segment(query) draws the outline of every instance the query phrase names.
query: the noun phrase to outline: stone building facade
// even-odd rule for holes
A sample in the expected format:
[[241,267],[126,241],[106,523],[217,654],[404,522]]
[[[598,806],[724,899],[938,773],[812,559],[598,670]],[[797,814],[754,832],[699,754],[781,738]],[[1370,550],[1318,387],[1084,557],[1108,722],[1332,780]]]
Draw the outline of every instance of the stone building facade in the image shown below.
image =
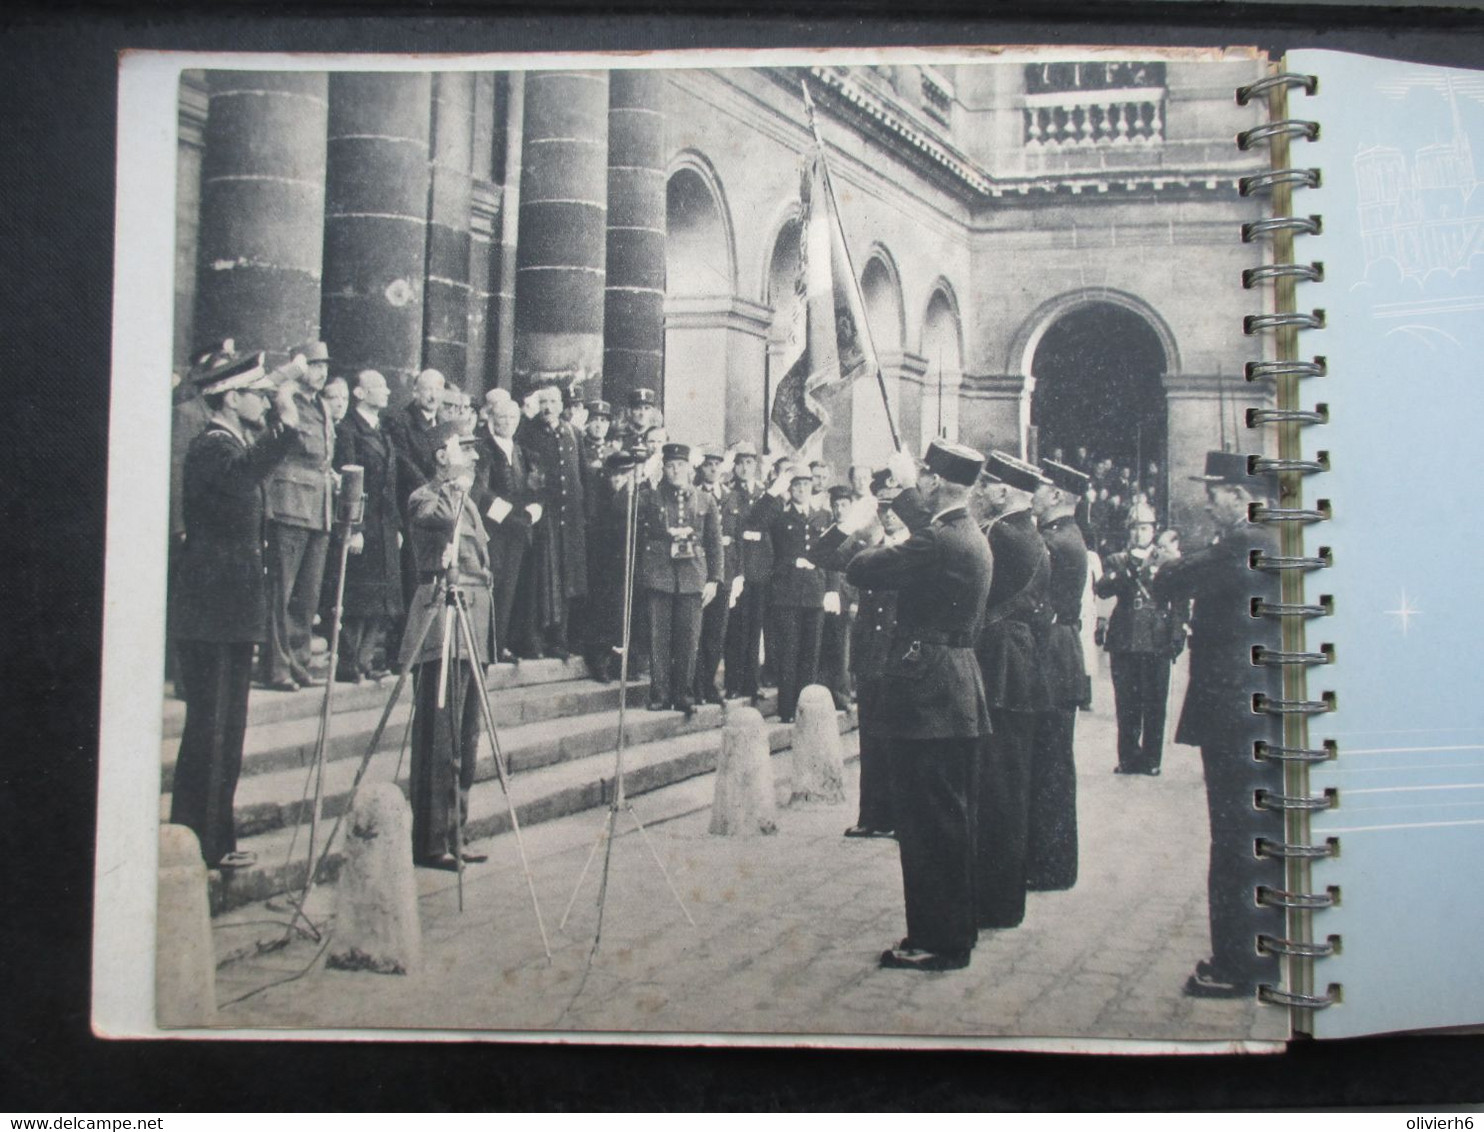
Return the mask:
[[[796,317],[800,157],[812,144],[799,83],[809,83],[869,327],[902,440],[915,448],[941,432],[977,445],[1072,454],[1080,444],[1126,463],[1160,461],[1169,482],[1172,522],[1198,529],[1200,490],[1188,482],[1209,447],[1257,447],[1240,410],[1257,392],[1242,377],[1265,344],[1242,335],[1242,316],[1262,305],[1239,279],[1264,254],[1237,234],[1267,206],[1238,194],[1238,179],[1263,167],[1266,152],[1240,153],[1234,139],[1259,113],[1236,106],[1232,90],[1262,73],[1257,59],[1011,62],[788,68],[413,73],[221,71],[186,74],[181,85],[175,362],[182,371],[195,345],[225,337],[275,353],[317,333],[330,344],[337,373],[376,367],[402,392],[419,369],[432,365],[475,394],[498,384],[519,392],[529,373],[555,371],[616,403],[637,385],[660,390],[672,436],[693,441],[763,440],[767,401],[783,370],[786,332]],[[823,452],[834,463],[880,463],[891,443],[877,385],[867,381],[833,398]]]

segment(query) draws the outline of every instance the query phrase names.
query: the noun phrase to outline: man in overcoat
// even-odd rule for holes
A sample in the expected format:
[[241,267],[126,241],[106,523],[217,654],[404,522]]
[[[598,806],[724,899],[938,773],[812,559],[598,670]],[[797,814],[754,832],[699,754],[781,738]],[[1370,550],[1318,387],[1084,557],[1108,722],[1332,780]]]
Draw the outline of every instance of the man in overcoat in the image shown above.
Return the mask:
[[730,493],[722,478],[726,454],[720,445],[703,446],[701,463],[696,472],[696,490],[710,496],[716,505],[721,526],[721,546],[723,561],[718,598],[706,604],[702,614],[701,633],[694,680],[693,697],[696,702],[722,703],[722,696],[717,679],[722,659],[730,614],[730,596],[735,580],[741,573],[740,518],[735,508],[727,508]]
[[[610,452],[604,463],[604,472],[595,492],[588,547],[592,584],[588,597],[585,636],[586,659],[591,675],[604,684],[620,675],[625,595],[627,536],[632,492],[635,488],[637,460],[631,451]],[[635,635],[648,622],[639,620],[636,609],[631,609],[629,677],[636,675],[635,655],[648,650],[639,648]]]
[[328,376],[329,354],[324,342],[312,342],[295,348],[291,356],[302,376],[296,380],[298,416],[295,441],[284,455],[267,487],[267,555],[269,604],[266,641],[260,671],[262,682],[274,690],[293,691],[314,682],[309,673],[312,623],[319,606],[332,523],[336,477],[333,471],[334,429],[327,406],[320,395]]
[[645,595],[649,616],[651,682],[649,707],[653,710],[677,709],[689,716],[694,713],[693,687],[703,608],[716,600],[724,570],[719,509],[713,496],[690,483],[690,451],[687,445],[671,443],[662,446],[663,478],[659,486],[641,488],[638,504],[638,548],[637,589]]
[[1162,545],[1154,554],[1151,594],[1160,601],[1192,601],[1189,682],[1174,740],[1200,748],[1209,814],[1208,908],[1212,951],[1210,959],[1199,961],[1184,988],[1187,994],[1202,997],[1249,997],[1260,983],[1277,980],[1277,959],[1256,949],[1257,936],[1282,937],[1282,909],[1256,903],[1255,887],[1284,888],[1282,860],[1253,854],[1258,839],[1283,843],[1282,813],[1253,805],[1257,790],[1282,794],[1281,764],[1254,759],[1255,744],[1281,745],[1281,730],[1274,718],[1253,711],[1253,696],[1281,697],[1281,682],[1277,668],[1253,664],[1252,648],[1281,649],[1279,619],[1251,615],[1252,600],[1279,601],[1278,574],[1251,567],[1253,552],[1272,556],[1278,547],[1266,528],[1249,522],[1249,505],[1266,497],[1266,480],[1249,475],[1245,454],[1210,451],[1203,476],[1216,533],[1211,545],[1182,556]]
[[976,848],[977,923],[981,929],[1013,928],[1023,921],[1026,901],[1026,872],[1034,743],[1037,724],[1050,705],[1038,643],[1050,627],[1048,593],[1052,561],[1031,512],[1033,493],[1047,482],[1036,467],[1004,452],[991,451],[975,492],[976,511],[992,553],[994,572],[976,652],[983,676],[993,732],[986,741],[979,785]]
[[1090,480],[1086,474],[1048,459],[1040,465],[1046,482],[1038,486],[1032,498],[1033,513],[1050,557],[1048,600],[1051,616],[1039,646],[1047,685],[1048,707],[1038,718],[1033,745],[1027,856],[1027,884],[1030,890],[1067,890],[1075,885],[1078,871],[1078,843],[1074,738],[1077,710],[1090,696],[1081,639],[1082,604],[1089,570],[1086,542],[1074,515]]
[[587,593],[586,508],[582,484],[581,447],[575,430],[561,419],[563,401],[561,384],[554,376],[542,376],[537,392],[538,415],[519,431],[528,466],[528,486],[532,501],[541,504],[541,517],[533,525],[533,592],[534,614],[533,655],[549,655],[564,659],[569,655],[569,611]]
[[723,504],[724,526],[735,530],[738,573],[733,576],[731,584],[735,599],[727,624],[724,682],[726,698],[746,697],[753,701],[757,698],[761,642],[768,609],[768,584],[773,564],[772,547],[763,523],[753,519],[753,509],[766,493],[760,479],[757,449],[749,442],[741,442],[733,447],[733,476]]
[[182,513],[184,537],[170,595],[171,623],[185,680],[186,717],[172,785],[170,822],[187,826],[196,832],[207,867],[237,868],[253,864],[251,854],[238,853],[232,805],[242,762],[254,644],[265,640],[268,608],[264,568],[264,485],[296,439],[297,411],[294,382],[285,380],[274,393],[274,380],[263,371],[263,354],[226,355],[199,373],[196,381],[211,415],[205,429],[191,442],[182,467]]
[[400,545],[402,465],[381,421],[389,400],[389,388],[384,376],[369,368],[356,375],[351,407],[336,430],[335,465],[338,471],[351,464],[364,468],[364,513],[359,528],[352,534],[346,561],[341,634],[336,679],[354,683],[385,676],[386,667],[377,663],[376,653],[384,644],[388,628],[404,611]]
[[[435,427],[435,477],[412,493],[408,502],[411,541],[418,566],[417,587],[409,606],[400,662],[413,667],[415,703],[410,743],[410,792],[414,862],[423,867],[458,870],[459,827],[467,818],[468,794],[475,781],[481,721],[479,698],[493,620],[488,536],[470,496],[475,464],[473,445],[460,438],[460,424],[451,420]],[[448,588],[452,587],[466,609],[473,642],[473,655],[455,623],[451,641],[444,707],[438,708],[438,697]],[[485,855],[463,849],[465,862],[483,861]]]
[[[897,591],[897,623],[885,674],[882,720],[891,738],[896,810],[895,824],[901,859],[908,935],[899,944],[884,951],[879,962],[885,967],[930,971],[966,967],[978,935],[974,903],[974,807],[978,759],[990,725],[981,672],[974,653],[992,577],[989,545],[969,514],[965,503],[984,461],[978,451],[937,438],[929,446],[920,475],[915,461],[898,451],[887,464],[904,489],[892,504],[912,532],[908,541],[865,549],[852,559],[845,574],[853,586]],[[851,534],[852,520],[837,525],[838,537]]]
[[514,662],[520,649],[528,646],[531,634],[533,578],[532,528],[544,511],[529,489],[527,455],[515,437],[523,416],[519,405],[501,390],[492,390],[486,395],[484,420],[478,425],[474,436],[477,465],[471,495],[482,517],[489,540],[489,551],[493,581],[493,626],[495,647],[492,655],[502,663]]
[[[771,545],[772,569],[769,581],[770,624],[767,641],[771,665],[778,681],[778,709],[781,722],[793,722],[801,689],[815,681],[826,583],[825,572],[813,562],[819,538],[830,524],[811,505],[814,481],[808,467],[798,466],[784,473],[754,509],[752,520],[765,527]],[[782,501],[780,489],[787,490],[787,503]]]
[[[845,579],[842,571],[830,568],[826,572],[821,624],[817,682],[829,689],[838,710],[848,710],[852,701],[850,660],[852,609],[858,599],[857,591]],[[818,516],[826,527],[838,522],[853,499],[851,487],[838,483],[827,488],[828,513]]]

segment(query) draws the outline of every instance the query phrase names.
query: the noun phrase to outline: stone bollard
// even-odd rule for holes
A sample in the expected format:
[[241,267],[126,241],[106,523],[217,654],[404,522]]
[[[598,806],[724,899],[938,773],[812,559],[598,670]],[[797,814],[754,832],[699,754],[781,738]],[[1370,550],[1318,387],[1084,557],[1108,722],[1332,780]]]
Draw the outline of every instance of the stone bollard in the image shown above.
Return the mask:
[[833,696],[826,687],[809,684],[800,694],[796,719],[792,734],[793,800],[837,804],[845,802],[843,759],[838,722]]
[[393,783],[383,782],[363,787],[358,793],[347,830],[345,862],[338,877],[334,942],[326,962],[327,967],[349,970],[365,970],[385,974],[411,974],[421,964],[421,940],[416,887],[411,853],[410,809],[401,791]]
[[159,831],[155,983],[156,1021],[161,1028],[208,1026],[216,1021],[215,976],[216,964],[209,913],[207,873],[196,834],[188,826],[164,824]]
[[737,836],[776,833],[774,786],[768,732],[761,713],[753,707],[737,707],[726,711],[709,831],[712,835]]

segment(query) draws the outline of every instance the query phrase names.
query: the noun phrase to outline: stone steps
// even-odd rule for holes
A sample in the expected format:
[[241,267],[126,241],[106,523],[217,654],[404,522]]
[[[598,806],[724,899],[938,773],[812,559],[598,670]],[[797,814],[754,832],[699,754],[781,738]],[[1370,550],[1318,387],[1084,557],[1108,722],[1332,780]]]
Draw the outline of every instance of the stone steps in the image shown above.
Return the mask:
[[[712,706],[687,723],[676,713],[657,713],[651,718],[670,726],[630,728],[636,742],[625,749],[625,789],[628,796],[637,796],[713,772],[720,756],[722,710]],[[608,805],[613,796],[615,761],[610,747],[578,757],[557,760],[513,773],[510,786],[520,824],[525,827]],[[249,869],[209,873],[212,915],[303,887],[307,867],[307,825],[279,822],[240,838],[240,848],[257,852],[257,864]],[[490,758],[483,757],[480,766],[481,777],[470,793],[467,831],[471,842],[510,831],[508,807]],[[341,863],[342,837],[336,836],[319,877],[320,885],[333,883]],[[770,746],[775,753],[789,748],[793,727],[770,719],[767,724]],[[374,759],[364,781],[386,781],[397,757],[393,752]],[[348,780],[339,784],[335,811],[343,814],[350,799]],[[330,813],[320,824],[318,855],[335,822]],[[840,716],[842,731],[854,728],[854,717]],[[302,773],[295,785],[295,802],[304,785]],[[501,867],[519,867],[515,859],[501,862]],[[405,764],[398,782],[406,790]],[[770,712],[777,705],[765,701],[763,709]],[[507,757],[515,750],[506,745]]]

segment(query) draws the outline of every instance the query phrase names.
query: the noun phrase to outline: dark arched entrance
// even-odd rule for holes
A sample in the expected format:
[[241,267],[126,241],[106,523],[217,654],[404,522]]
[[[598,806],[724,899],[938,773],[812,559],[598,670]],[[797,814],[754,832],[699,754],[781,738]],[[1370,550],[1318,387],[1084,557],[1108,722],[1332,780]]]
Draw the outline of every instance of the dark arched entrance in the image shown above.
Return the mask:
[[1112,459],[1114,466],[1144,469],[1151,460],[1166,468],[1166,406],[1162,378],[1169,364],[1159,335],[1142,316],[1122,306],[1106,302],[1093,302],[1064,313],[1046,330],[1034,352],[1030,371],[1036,379],[1030,407],[1039,456],[1054,456],[1059,448],[1068,462],[1076,465],[1078,448],[1087,449],[1087,473],[1099,458]]

